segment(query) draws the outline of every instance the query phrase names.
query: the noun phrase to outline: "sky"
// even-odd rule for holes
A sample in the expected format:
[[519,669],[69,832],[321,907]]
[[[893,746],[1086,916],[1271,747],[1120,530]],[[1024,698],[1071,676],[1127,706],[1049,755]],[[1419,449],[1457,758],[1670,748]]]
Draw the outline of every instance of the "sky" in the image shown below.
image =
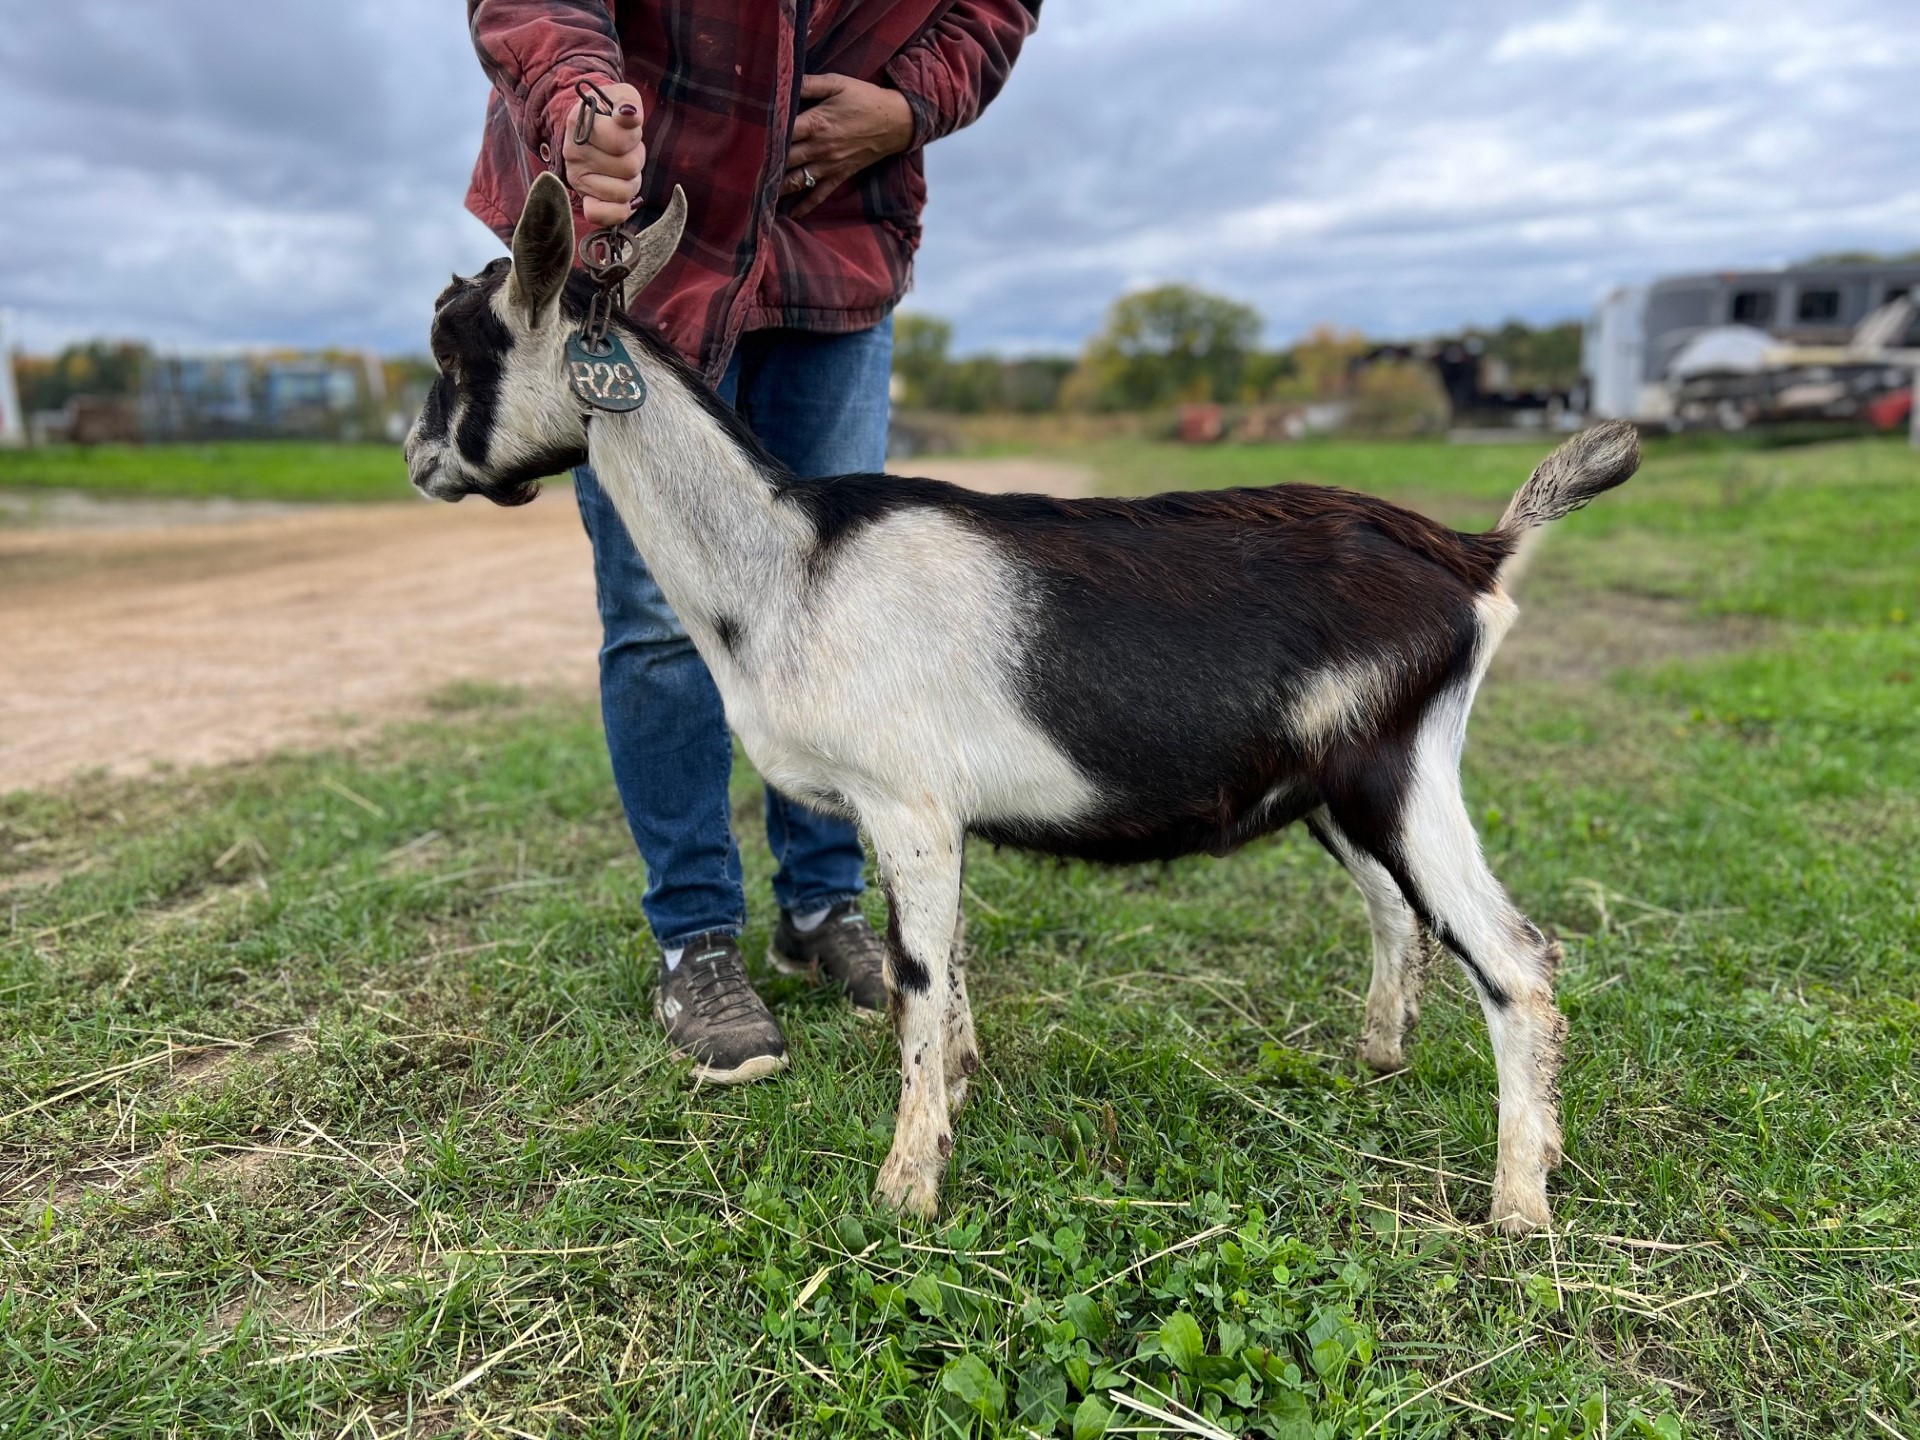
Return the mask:
[[[1183,280],[1254,303],[1278,344],[1324,322],[1404,338],[1515,316],[1537,322],[1580,315],[1611,285],[1678,271],[1781,263],[1824,250],[1920,248],[1920,29],[1901,0],[1313,0],[1050,0],[1002,95],[975,126],[930,148],[926,237],[906,307],[950,319],[959,352],[1076,350],[1124,290]],[[486,96],[458,6],[446,0],[69,0],[57,6],[9,4],[0,45],[0,300],[28,349],[104,333],[181,347],[281,342],[422,351],[431,302],[451,270],[471,272],[503,247],[461,208]]]

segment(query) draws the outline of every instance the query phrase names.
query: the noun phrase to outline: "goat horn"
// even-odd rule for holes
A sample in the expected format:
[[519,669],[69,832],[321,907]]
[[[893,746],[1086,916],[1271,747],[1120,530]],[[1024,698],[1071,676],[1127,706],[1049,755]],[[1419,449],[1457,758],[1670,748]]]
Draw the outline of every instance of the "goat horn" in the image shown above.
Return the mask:
[[625,292],[630,296],[636,294],[656,277],[676,251],[684,230],[687,214],[687,204],[683,189],[676,183],[669,202],[659,218],[633,237],[633,253]]

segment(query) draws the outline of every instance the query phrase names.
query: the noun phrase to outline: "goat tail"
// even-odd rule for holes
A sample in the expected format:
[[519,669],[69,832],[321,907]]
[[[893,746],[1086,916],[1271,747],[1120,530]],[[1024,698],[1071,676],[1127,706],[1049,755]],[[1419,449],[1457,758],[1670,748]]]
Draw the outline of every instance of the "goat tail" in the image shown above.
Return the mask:
[[1512,499],[1496,530],[1516,543],[1530,532],[1557,520],[1589,503],[1596,496],[1622,484],[1636,472],[1642,459],[1638,434],[1632,423],[1613,419],[1576,434],[1546,457]]

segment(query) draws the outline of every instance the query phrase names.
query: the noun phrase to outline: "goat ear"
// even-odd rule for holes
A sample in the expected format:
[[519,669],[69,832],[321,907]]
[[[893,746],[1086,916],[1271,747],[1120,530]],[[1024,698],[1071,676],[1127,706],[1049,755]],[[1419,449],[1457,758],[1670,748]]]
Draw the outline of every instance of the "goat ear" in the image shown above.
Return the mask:
[[536,324],[561,294],[573,265],[574,233],[570,201],[565,185],[552,172],[542,172],[531,187],[512,241],[513,270],[509,282],[509,300],[524,309],[530,322]]
[[687,204],[683,189],[675,184],[671,198],[660,218],[634,237],[634,254],[626,291],[629,296],[637,294],[658,275],[676,251],[686,224]]

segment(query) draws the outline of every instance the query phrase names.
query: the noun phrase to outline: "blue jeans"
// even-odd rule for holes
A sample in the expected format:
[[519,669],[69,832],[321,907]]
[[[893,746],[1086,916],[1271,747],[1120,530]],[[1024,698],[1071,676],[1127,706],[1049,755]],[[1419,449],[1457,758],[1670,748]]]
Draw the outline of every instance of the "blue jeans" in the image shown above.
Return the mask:
[[[729,782],[733,747],[718,689],[589,467],[575,470],[575,493],[592,546],[603,642],[600,654],[602,712],[616,786],[649,880],[641,905],[657,941],[668,948],[705,933],[738,933],[746,921],[741,863],[730,825]],[[775,329],[744,335],[719,389],[770,451],[804,479],[884,468],[892,349],[892,319],[848,336]],[[852,823],[811,810],[766,787],[766,829],[777,867],[773,890],[782,909],[800,914],[830,906],[862,892],[864,855]]]

